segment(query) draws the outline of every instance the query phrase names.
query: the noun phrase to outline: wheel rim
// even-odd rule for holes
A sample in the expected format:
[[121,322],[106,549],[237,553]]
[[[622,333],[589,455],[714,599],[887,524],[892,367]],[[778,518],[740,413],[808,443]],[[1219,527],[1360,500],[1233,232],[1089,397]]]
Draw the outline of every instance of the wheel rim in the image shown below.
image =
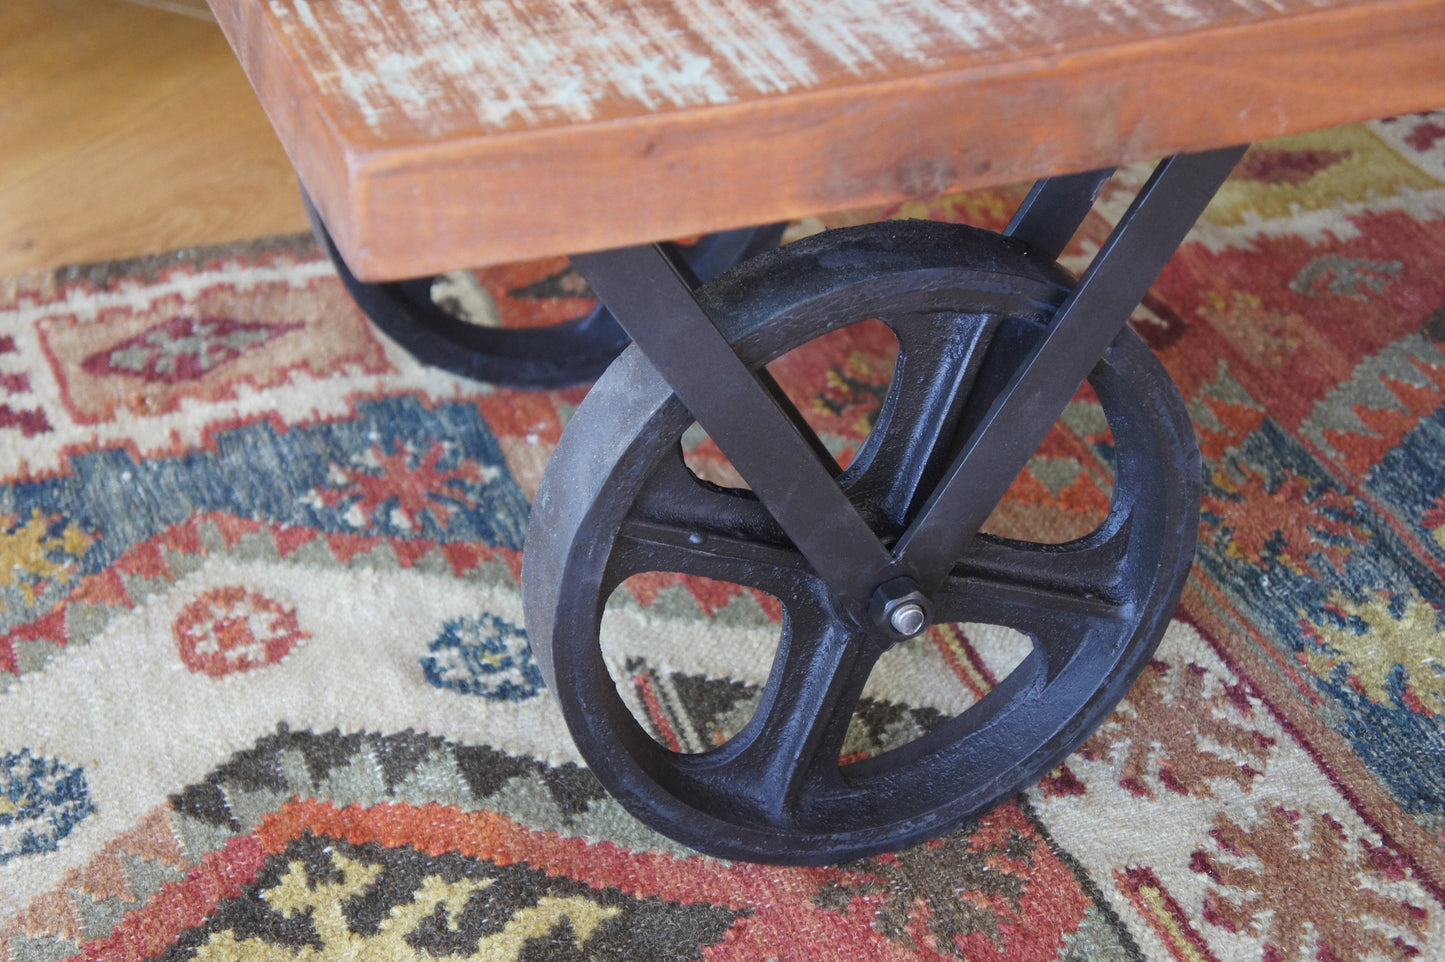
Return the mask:
[[[1034,640],[1032,653],[977,704],[926,736],[866,761],[839,767],[837,753],[862,687],[887,642],[841,609],[756,501],[697,482],[683,464],[677,442],[691,419],[643,357],[631,349],[596,386],[557,451],[534,508],[524,582],[532,643],[584,758],[614,794],[645,822],[703,852],[762,861],[824,863],[906,845],[954,827],[1037,780],[1087,736],[1125,692],[1158,643],[1192,559],[1198,500],[1198,455],[1178,394],[1137,336],[1126,331],[1090,378],[1116,439],[1115,494],[1108,518],[1094,533],[1070,544],[1044,546],[980,536],[933,600],[938,622],[982,621],[1017,628]],[[876,317],[894,329],[900,360],[873,431],[839,481],[871,526],[886,539],[900,532],[951,455],[948,439],[974,422],[1066,290],[1067,279],[1002,238],[964,228],[918,223],[837,232],[772,254],[699,291],[699,298],[751,367],[853,321]],[[754,716],[725,746],[694,756],[667,751],[646,733],[619,699],[599,644],[602,604],[627,576],[648,570],[673,570],[756,587],[778,598],[784,611],[778,654]],[[949,403],[958,382],[969,388],[962,403]]]

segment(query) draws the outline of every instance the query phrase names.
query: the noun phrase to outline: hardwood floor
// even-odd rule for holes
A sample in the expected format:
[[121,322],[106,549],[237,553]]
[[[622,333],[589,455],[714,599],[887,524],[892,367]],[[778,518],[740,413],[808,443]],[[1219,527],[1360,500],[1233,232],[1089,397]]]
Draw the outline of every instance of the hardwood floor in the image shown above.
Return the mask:
[[3,0],[0,4],[0,277],[33,268],[146,254],[180,247],[307,229],[291,167],[216,24],[196,14],[196,5],[175,0],[166,9],[115,0]]

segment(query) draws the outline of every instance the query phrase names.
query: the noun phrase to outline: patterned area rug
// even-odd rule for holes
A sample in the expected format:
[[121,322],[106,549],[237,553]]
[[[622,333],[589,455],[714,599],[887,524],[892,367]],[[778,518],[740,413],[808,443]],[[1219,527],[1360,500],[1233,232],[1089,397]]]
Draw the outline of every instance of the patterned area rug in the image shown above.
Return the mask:
[[[1399,118],[1256,146],[1134,318],[1182,388],[1204,452],[1205,500],[1198,564],[1155,662],[1101,731],[1041,784],[963,830],[908,851],[829,868],[791,869],[719,862],[681,849],[630,819],[579,763],[526,646],[517,581],[530,496],[582,389],[532,394],[489,389],[421,368],[368,329],[308,240],[292,238],[0,280],[0,959],[712,959],[1445,959],[1445,114]],[[765,672],[777,605],[739,587],[658,574],[629,581],[613,598],[605,629],[617,684],[658,739],[685,749],[710,745],[745,718]],[[894,658],[860,706],[848,750],[862,757],[914,737],[988,690],[1017,658],[1018,639],[990,626],[941,626]],[[1080,394],[990,524],[1057,540],[1085,530],[1109,502],[1110,441],[1096,402]],[[859,447],[890,372],[887,339],[865,325],[785,360],[781,374],[842,460]],[[561,260],[453,277],[447,295],[502,324],[542,324],[580,312],[587,292]],[[1002,225],[1023,190],[1007,187],[871,213]],[[1148,170],[1129,167],[1112,184],[1065,259],[1083,265]],[[687,438],[698,470],[727,471],[705,437]],[[711,664],[720,633],[748,657],[726,670]]]

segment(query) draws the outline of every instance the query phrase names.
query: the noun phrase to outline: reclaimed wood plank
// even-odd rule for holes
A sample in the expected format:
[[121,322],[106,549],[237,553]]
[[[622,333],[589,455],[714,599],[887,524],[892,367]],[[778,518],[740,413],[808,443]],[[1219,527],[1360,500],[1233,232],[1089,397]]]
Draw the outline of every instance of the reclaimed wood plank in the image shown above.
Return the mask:
[[370,279],[413,276],[461,266],[640,242],[1233,143],[1445,104],[1445,0],[567,0],[542,5],[521,0],[210,0],[282,139],[356,273]]

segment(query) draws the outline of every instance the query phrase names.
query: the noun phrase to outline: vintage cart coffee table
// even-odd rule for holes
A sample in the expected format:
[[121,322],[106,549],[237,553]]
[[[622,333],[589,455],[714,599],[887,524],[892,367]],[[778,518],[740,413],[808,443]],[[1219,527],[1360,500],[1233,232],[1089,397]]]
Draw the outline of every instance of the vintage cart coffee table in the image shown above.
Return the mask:
[[[605,785],[638,817],[689,846],[724,857],[799,863],[832,862],[924,840],[979,814],[1044,775],[1098,725],[1147,663],[1172,612],[1193,556],[1199,497],[1198,450],[1177,391],[1125,321],[1250,140],[1445,104],[1445,0],[339,0],[210,0],[310,196],[318,229],[362,305],[417,354],[492,380],[543,385],[590,377],[619,351],[569,425],[536,499],[525,553],[524,596],[531,644],[581,753]],[[751,586],[777,598],[784,613],[777,655],[755,716],[724,745],[695,755],[671,751],[648,736],[621,701],[599,649],[601,609],[613,587],[639,571],[681,572]],[[1032,652],[984,699],[925,737],[867,760],[840,764],[842,737],[868,675],[884,651],[939,621],[1005,624],[1032,638]],[[1061,546],[982,536],[980,527],[1068,401],[1087,378],[1106,412],[1116,451],[1113,505],[1097,531]],[[883,320],[898,338],[898,365],[871,436],[842,471],[762,366],[793,347],[865,318]],[[476,335],[433,316],[417,286],[443,270],[567,253],[636,346],[603,313],[539,333]],[[1038,183],[1004,234],[912,220],[832,231],[751,257],[707,284],[697,279],[772,244],[777,232],[755,224],[1034,177]],[[1077,281],[1054,263],[1116,163],[1167,155],[1089,267]],[[706,484],[685,467],[678,440],[695,419],[748,481],[749,491]],[[688,251],[653,242],[712,232]]]

